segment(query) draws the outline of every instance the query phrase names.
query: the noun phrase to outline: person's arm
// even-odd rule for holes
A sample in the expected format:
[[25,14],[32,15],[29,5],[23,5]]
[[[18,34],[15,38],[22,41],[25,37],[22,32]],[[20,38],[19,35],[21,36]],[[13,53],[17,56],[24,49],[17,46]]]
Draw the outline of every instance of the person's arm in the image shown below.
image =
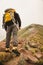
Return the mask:
[[16,12],[15,17],[19,24],[19,29],[21,26],[21,21],[20,17],[18,13],[17,14]]
[[4,19],[5,15],[3,15],[3,19],[2,24],[3,22],[2,26],[6,31],[7,29],[7,27],[5,21],[4,23]]

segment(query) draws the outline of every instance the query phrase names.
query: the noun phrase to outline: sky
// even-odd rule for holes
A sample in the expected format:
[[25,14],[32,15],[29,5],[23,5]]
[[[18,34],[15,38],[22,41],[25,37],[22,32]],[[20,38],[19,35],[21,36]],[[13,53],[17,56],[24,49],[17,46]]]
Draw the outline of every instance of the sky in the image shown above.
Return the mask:
[[2,20],[4,12],[5,9],[10,8],[14,8],[16,11],[17,12],[19,13],[21,20],[22,24],[21,28],[22,28],[29,25],[34,23],[37,24],[42,24],[43,26],[43,0],[1,0],[0,3],[0,40],[4,39],[6,34],[5,30],[2,29]]

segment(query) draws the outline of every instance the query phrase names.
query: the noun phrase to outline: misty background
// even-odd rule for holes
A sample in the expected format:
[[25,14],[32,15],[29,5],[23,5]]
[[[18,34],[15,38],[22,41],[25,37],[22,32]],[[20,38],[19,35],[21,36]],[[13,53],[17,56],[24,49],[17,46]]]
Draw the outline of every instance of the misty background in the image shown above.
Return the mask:
[[0,41],[4,39],[6,37],[5,33],[6,34],[5,30],[3,29],[2,28],[2,20],[4,12],[5,9],[9,8],[13,8],[19,13],[22,23],[22,27],[20,28],[22,28],[31,24],[36,23],[34,24],[39,24],[43,25],[43,0],[1,0],[0,3]]

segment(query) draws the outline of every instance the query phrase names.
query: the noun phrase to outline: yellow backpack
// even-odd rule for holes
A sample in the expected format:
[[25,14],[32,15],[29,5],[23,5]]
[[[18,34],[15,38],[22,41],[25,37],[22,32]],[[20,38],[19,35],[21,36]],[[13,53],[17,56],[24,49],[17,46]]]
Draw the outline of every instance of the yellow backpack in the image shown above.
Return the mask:
[[12,18],[10,14],[11,13],[5,13],[4,20],[4,22],[9,22]]
[[10,22],[8,21],[12,20],[12,17],[14,17],[14,14],[15,10],[14,9],[10,9],[6,12],[5,13],[4,18],[4,22]]

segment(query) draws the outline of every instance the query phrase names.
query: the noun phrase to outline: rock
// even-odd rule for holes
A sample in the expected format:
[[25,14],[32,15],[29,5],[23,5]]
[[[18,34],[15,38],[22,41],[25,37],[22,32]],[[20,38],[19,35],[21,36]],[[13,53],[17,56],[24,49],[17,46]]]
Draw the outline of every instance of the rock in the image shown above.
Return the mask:
[[42,55],[40,52],[38,52],[34,54],[36,55],[35,56],[39,59],[43,56]]
[[40,50],[36,48],[29,47],[29,52],[30,50],[33,54],[38,51]]
[[27,62],[25,59],[23,54],[21,54],[17,65],[34,65],[32,64]]
[[27,43],[31,46],[29,47],[37,48],[37,43]]
[[29,51],[21,49],[23,50],[21,50],[23,57],[26,59],[24,60],[28,60],[32,62],[33,63],[39,62],[38,61],[38,59]]
[[5,49],[5,42],[0,42],[0,51],[4,51]]

